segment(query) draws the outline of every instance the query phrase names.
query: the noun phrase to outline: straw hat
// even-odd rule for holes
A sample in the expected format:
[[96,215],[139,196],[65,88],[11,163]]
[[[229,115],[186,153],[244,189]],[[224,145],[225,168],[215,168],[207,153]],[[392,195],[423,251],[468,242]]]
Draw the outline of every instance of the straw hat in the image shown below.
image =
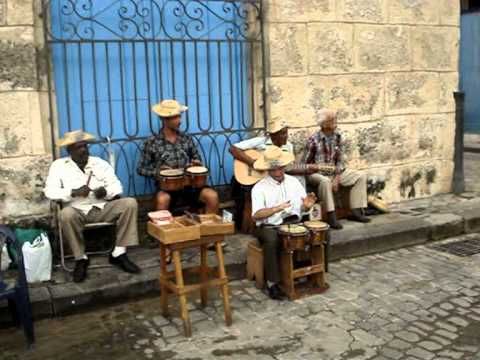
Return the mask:
[[57,143],[58,148],[59,147],[68,146],[81,141],[91,142],[95,140],[95,136],[82,130],[74,130],[76,131],[67,132],[65,133],[63,138],[60,138]]
[[288,128],[288,126],[284,121],[278,120],[273,120],[275,121],[270,121],[267,125],[267,129],[268,133],[273,134],[278,132],[284,129],[284,128]]
[[161,117],[165,118],[172,117],[179,115],[184,112],[188,110],[188,107],[181,104],[177,101],[176,100],[168,99],[169,100],[164,100],[157,104],[152,107],[152,111]]
[[279,147],[275,146],[270,146],[263,152],[263,156],[256,160],[253,165],[254,169],[259,170],[270,170],[276,168],[283,167],[289,164],[294,161],[294,155],[290,153],[282,151]]
[[374,196],[369,195],[367,199],[368,205],[369,205],[375,209],[383,213],[387,213],[391,211],[390,210],[386,202]]

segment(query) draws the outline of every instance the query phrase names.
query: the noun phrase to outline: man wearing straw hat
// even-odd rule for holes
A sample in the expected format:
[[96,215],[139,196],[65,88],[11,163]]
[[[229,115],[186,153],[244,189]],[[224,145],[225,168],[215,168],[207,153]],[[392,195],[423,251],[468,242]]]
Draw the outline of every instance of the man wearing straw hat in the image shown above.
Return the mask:
[[252,215],[257,225],[257,235],[263,247],[265,266],[265,275],[269,296],[273,299],[282,299],[282,293],[279,286],[280,278],[280,272],[279,257],[281,244],[277,234],[277,227],[282,224],[293,219],[300,221],[302,216],[314,205],[317,199],[314,193],[307,194],[305,189],[295,177],[285,174],[285,169],[294,159],[293,154],[288,153],[275,146],[270,146],[264,151],[262,156],[254,164],[255,169],[268,171],[268,176],[256,183],[252,190]]
[[[192,165],[201,165],[201,158],[199,153],[190,136],[179,131],[181,120],[181,114],[189,109],[175,100],[164,100],[152,107],[152,111],[160,117],[163,126],[159,133],[147,139],[143,147],[141,158],[137,170],[140,175],[148,177],[157,178],[160,171],[167,169],[182,169]],[[202,189],[190,189],[173,193],[174,192],[158,191],[156,195],[155,206],[157,210],[167,210],[172,207],[175,207],[181,198],[187,201],[193,207],[199,208],[204,207],[206,213],[218,213],[219,200],[217,192],[211,188],[206,187]]]
[[132,273],[139,273],[140,269],[126,256],[127,247],[138,245],[137,222],[137,201],[132,198],[119,198],[123,190],[121,183],[115,174],[110,164],[100,158],[89,155],[88,144],[95,140],[94,136],[81,130],[66,132],[63,138],[58,141],[58,147],[66,147],[69,156],[55,160],[50,167],[44,190],[46,197],[55,201],[61,201],[64,205],[59,217],[62,224],[62,233],[69,243],[75,259],[75,268],[73,274],[73,281],[78,282],[84,281],[87,276],[87,271],[89,260],[85,253],[83,230],[85,224],[93,222],[116,222],[116,245],[109,257],[109,262],[127,272]]
[[327,221],[333,229],[342,229],[343,227],[336,219],[334,198],[333,193],[338,191],[342,187],[351,187],[350,194],[350,206],[353,212],[349,217],[350,220],[366,223],[371,220],[364,216],[363,209],[367,207],[367,182],[366,175],[357,171],[346,169],[343,160],[343,141],[340,133],[337,131],[336,112],[328,109],[321,109],[319,116],[318,123],[320,127],[319,131],[312,135],[308,141],[307,150],[305,154],[305,163],[323,164],[327,165],[332,164],[335,168],[335,172],[326,174],[319,172],[307,176],[307,183],[317,186],[317,195],[325,207],[327,212]]

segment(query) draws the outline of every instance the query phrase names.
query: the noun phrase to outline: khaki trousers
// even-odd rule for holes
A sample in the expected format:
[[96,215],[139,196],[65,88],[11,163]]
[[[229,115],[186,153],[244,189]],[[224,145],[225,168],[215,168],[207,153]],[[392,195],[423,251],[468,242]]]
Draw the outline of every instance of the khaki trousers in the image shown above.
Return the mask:
[[[350,209],[367,208],[367,182],[366,175],[357,171],[346,169],[340,176],[340,187],[351,187],[350,194]],[[317,195],[322,204],[328,213],[335,210],[335,206],[332,188],[332,177],[325,176],[318,173],[307,176],[307,183],[317,186]]]
[[85,254],[85,244],[83,235],[83,231],[85,224],[96,222],[114,222],[116,230],[116,246],[120,246],[124,247],[138,245],[137,214],[137,203],[135,199],[131,198],[122,198],[105,203],[104,209],[94,208],[86,215],[80,211],[72,207],[67,207],[63,208],[60,214],[60,218],[63,236],[69,243],[75,259],[81,259]]

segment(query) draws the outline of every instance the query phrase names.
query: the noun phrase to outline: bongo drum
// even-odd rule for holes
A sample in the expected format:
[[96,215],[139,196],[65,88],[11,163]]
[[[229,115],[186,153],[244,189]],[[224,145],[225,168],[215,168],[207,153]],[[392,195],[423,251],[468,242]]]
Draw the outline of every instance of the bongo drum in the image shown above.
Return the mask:
[[158,180],[160,189],[164,191],[178,191],[184,189],[184,171],[181,169],[166,169],[160,171]]
[[187,186],[191,186],[194,188],[202,188],[206,186],[207,182],[208,169],[206,167],[200,166],[193,166],[186,168],[185,185]]
[[312,245],[319,245],[325,242],[326,231],[328,230],[329,226],[327,223],[320,221],[306,221],[305,223],[304,221],[304,226],[308,229],[309,233],[309,243]]
[[292,224],[290,225],[283,225],[279,227],[278,232],[279,239],[282,241],[283,249],[287,251],[299,250],[303,250],[305,248],[308,234],[307,228],[303,226],[299,225]]

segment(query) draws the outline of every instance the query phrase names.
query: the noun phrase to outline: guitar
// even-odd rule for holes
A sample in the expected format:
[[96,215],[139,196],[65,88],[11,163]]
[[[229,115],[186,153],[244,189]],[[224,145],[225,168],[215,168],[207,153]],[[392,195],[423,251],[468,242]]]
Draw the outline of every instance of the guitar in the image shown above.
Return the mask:
[[[245,185],[253,185],[263,178],[267,175],[267,171],[259,171],[254,169],[245,163],[239,160],[235,159],[234,162],[234,174],[235,178],[240,184]],[[334,175],[336,169],[334,165],[326,165],[318,165],[318,172],[326,176],[330,176]],[[244,150],[245,154],[256,160],[262,156],[262,153],[254,149]],[[300,169],[305,167],[297,164]],[[295,164],[292,168],[295,169]]]
[[[266,176],[267,172],[265,171],[258,171],[254,169],[247,164],[239,160],[235,159],[234,162],[234,174],[235,178],[240,184],[245,185],[253,185]],[[245,150],[244,153],[255,160],[259,159],[262,155],[262,153],[253,149]]]

